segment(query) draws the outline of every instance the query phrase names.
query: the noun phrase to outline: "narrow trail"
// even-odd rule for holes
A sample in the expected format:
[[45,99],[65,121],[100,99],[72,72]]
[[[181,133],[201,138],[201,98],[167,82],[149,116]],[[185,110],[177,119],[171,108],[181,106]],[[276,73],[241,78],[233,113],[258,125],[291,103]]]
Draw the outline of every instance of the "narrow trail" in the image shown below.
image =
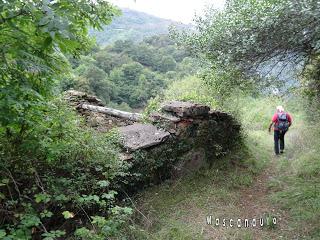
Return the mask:
[[[204,234],[204,239],[240,239],[256,240],[269,239],[288,239],[283,236],[287,236],[291,233],[288,228],[288,214],[270,202],[269,196],[272,194],[272,190],[268,186],[269,181],[276,177],[277,175],[275,167],[276,161],[281,160],[285,160],[285,157],[278,158],[271,156],[271,160],[264,170],[254,178],[254,182],[252,186],[240,189],[239,202],[232,207],[239,210],[236,216],[242,219],[257,220],[257,226],[255,227],[250,226],[247,228],[242,227],[237,229],[237,227],[221,229],[215,229],[215,227],[211,227],[211,229]],[[259,227],[259,219],[268,215],[277,218],[276,227],[273,229],[266,226],[266,222],[264,222],[264,227]],[[229,212],[227,209],[226,214]]]
[[[282,174],[277,168],[281,160],[282,161],[289,161],[293,158],[292,153],[292,139],[298,133],[294,130],[289,132],[286,136],[285,140],[288,146],[284,154],[277,156],[271,151],[269,158],[270,160],[268,164],[263,170],[263,171],[254,178],[254,184],[251,186],[242,190],[241,191],[241,200],[239,206],[241,210],[242,215],[249,218],[256,217],[260,217],[266,214],[273,216],[275,216],[277,220],[276,224],[276,228],[273,232],[271,229],[268,233],[270,239],[283,239],[285,234],[286,238],[290,235],[292,237],[294,236],[291,232],[289,228],[289,216],[287,212],[283,210],[278,206],[270,202],[270,197],[274,191],[269,185],[270,181],[274,180]],[[253,239],[259,240],[261,235],[261,231],[265,231],[265,228],[253,228]],[[269,140],[273,143],[272,138]]]
[[[288,216],[286,212],[282,210],[277,206],[270,203],[269,196],[273,193],[268,186],[269,181],[276,177],[277,175],[275,167],[278,160],[286,160],[285,156],[281,157],[271,156],[271,160],[267,167],[254,179],[254,183],[251,187],[241,190],[241,196],[239,206],[241,209],[241,216],[245,216],[245,217],[250,219],[255,218],[259,218],[265,216],[266,214],[276,218],[276,226],[278,231],[269,231],[269,237],[272,239],[281,239],[281,235],[279,235],[279,231],[284,232],[282,231],[287,231],[286,226],[288,226]],[[261,231],[266,231],[266,228],[259,228],[252,228],[253,232],[253,239],[260,239]]]
[[[289,148],[285,153],[278,156],[274,155],[271,147],[274,142],[271,136],[268,140],[270,151],[268,154],[268,162],[261,172],[254,177],[252,186],[242,187],[239,192],[239,201],[232,207],[239,210],[238,217],[242,219],[250,219],[248,220],[257,219],[257,227],[249,227],[244,229],[244,227],[232,229],[217,230],[212,228],[211,231],[207,231],[204,237],[206,239],[243,239],[243,238],[252,240],[271,239],[293,239],[294,236],[288,227],[289,217],[288,213],[272,202],[270,196],[274,193],[274,189],[270,188],[270,182],[277,179],[281,173],[277,168],[281,160],[282,161],[289,161],[294,157]],[[267,216],[276,217],[276,226],[272,227],[266,226],[266,222],[264,222],[264,227],[260,227],[258,222],[260,218],[264,218]],[[296,133],[293,131],[286,136],[287,145],[291,145],[290,137]],[[245,230],[248,234],[244,234]]]

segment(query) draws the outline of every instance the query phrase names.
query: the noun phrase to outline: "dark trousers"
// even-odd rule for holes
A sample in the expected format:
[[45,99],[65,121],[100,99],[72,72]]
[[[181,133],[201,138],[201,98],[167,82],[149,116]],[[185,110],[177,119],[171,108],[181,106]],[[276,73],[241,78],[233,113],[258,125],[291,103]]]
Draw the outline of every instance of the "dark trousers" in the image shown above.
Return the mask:
[[284,150],[285,145],[284,138],[286,131],[282,131],[276,130],[274,132],[274,150],[276,154],[279,154],[279,146],[281,151]]

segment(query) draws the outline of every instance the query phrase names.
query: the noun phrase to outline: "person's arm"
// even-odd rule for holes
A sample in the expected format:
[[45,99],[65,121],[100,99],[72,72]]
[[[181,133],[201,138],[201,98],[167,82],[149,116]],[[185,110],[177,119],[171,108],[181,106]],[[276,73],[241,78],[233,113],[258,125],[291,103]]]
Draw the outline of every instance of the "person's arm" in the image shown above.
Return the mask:
[[277,119],[277,114],[274,114],[271,120],[271,122],[269,126],[268,131],[271,132],[271,129],[272,127],[275,123]]
[[288,116],[289,128],[292,124],[292,118],[290,114],[288,112]]
[[274,123],[275,122],[271,122],[269,126],[268,131],[271,132],[271,129]]

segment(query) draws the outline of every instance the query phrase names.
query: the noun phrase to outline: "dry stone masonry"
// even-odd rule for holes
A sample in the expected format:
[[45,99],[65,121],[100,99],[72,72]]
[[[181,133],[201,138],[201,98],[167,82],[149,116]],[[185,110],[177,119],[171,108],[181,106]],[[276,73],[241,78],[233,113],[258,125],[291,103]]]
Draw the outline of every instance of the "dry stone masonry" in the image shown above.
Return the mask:
[[[230,114],[219,111],[212,111],[208,106],[201,104],[189,102],[173,101],[163,103],[160,111],[150,114],[149,119],[146,124],[142,122],[142,116],[134,114],[136,120],[132,120],[131,113],[116,115],[117,110],[105,108],[100,100],[90,95],[75,91],[71,92],[66,93],[67,98],[86,119],[89,125],[92,126],[92,119],[96,119],[96,123],[93,127],[100,131],[108,130],[111,128],[118,127],[123,147],[123,152],[119,159],[131,162],[131,176],[127,177],[126,182],[128,182],[127,191],[132,192],[151,184],[159,183],[165,179],[184,175],[197,170],[202,167],[209,167],[212,162],[229,152],[238,143],[240,136],[240,126]],[[93,106],[99,106],[97,109]]]
[[160,144],[164,142],[169,138],[170,134],[170,133],[163,130],[159,129],[155,126],[151,124],[143,124],[137,123],[135,124],[126,126],[119,129],[123,139],[123,144],[124,148],[128,151],[135,151],[139,149],[144,149]]
[[[104,132],[108,131],[113,128],[116,127],[126,126],[135,123],[135,121],[128,118],[123,118],[113,115],[102,112],[92,110],[89,108],[95,108],[95,107],[101,108],[105,108],[105,106],[102,101],[95,96],[82,92],[73,90],[65,91],[64,97],[69,103],[72,106],[85,118],[87,125],[99,131]],[[115,110],[118,111],[120,110]]]

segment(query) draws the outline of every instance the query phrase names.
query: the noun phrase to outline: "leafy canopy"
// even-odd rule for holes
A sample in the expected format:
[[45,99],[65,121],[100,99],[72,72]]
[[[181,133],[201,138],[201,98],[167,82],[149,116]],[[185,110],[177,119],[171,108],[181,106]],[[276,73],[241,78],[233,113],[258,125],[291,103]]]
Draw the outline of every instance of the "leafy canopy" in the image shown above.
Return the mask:
[[283,61],[299,62],[307,60],[313,54],[319,52],[320,48],[320,43],[319,39],[320,33],[320,6],[317,1],[311,0],[231,0],[227,2],[225,9],[221,11],[209,9],[203,17],[198,17],[196,21],[197,31],[192,34],[185,33],[181,35],[184,43],[191,49],[198,54],[203,55],[211,61],[217,62],[224,66],[232,65],[246,70],[250,70],[270,60]]
[[[193,33],[172,31],[172,36],[181,44],[185,46],[195,54],[208,62],[208,73],[205,77],[206,81],[216,89],[222,89],[224,93],[229,93],[236,89],[247,89],[252,88],[260,93],[270,93],[276,91],[280,93],[290,91],[300,85],[292,72],[298,73],[311,63],[315,67],[314,62],[319,54],[320,46],[320,6],[317,1],[309,0],[229,0],[223,10],[208,9],[205,14],[196,19],[196,29]],[[302,83],[312,92],[312,97],[320,92],[319,80],[313,76]],[[217,78],[217,73],[221,76]]]
[[40,115],[46,98],[50,95],[54,81],[61,74],[66,72],[68,64],[63,54],[78,55],[81,51],[86,49],[93,43],[87,34],[89,25],[100,30],[102,25],[110,23],[113,16],[118,15],[119,11],[106,1],[100,0],[93,1],[81,0],[58,0],[54,1],[44,0],[32,0],[24,1],[14,0],[6,1],[0,1],[0,93],[0,105],[1,111],[0,120],[0,124],[5,127],[10,132],[21,131],[34,121],[28,122],[25,117],[31,110],[33,118]]

